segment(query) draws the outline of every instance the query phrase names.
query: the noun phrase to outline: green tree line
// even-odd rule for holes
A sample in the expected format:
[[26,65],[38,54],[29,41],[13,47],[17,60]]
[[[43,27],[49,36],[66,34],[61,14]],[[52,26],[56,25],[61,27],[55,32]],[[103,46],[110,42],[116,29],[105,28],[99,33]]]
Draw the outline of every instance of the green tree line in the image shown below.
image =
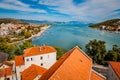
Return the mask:
[[103,64],[105,64],[105,62],[110,61],[120,61],[120,47],[119,49],[118,45],[113,45],[113,46],[112,50],[107,50],[109,51],[106,50],[105,41],[98,40],[94,39],[95,40],[89,40],[91,41],[87,44],[86,45],[86,53],[92,58],[94,63]]
[[12,45],[7,42],[9,42],[9,38],[7,36],[6,38],[0,37],[0,52],[3,52],[8,54],[9,56],[8,55],[8,60],[14,59],[14,56],[17,55],[22,55],[23,54],[23,50],[30,47],[34,46],[34,45],[27,41],[22,44],[18,45]]
[[[104,41],[99,40],[93,39],[95,40],[91,40],[86,44],[85,49],[86,54],[87,54],[92,58],[94,63],[101,64],[105,64],[106,61],[120,61],[120,47],[117,45],[113,45],[112,49],[107,51],[106,48],[106,44],[105,46],[106,42]],[[19,45],[11,45],[8,43],[7,42],[8,38],[7,40],[4,40],[4,39],[0,37],[0,52],[4,52],[8,54],[9,54],[8,60],[14,59],[14,56],[17,55],[22,55],[24,50],[24,49],[34,46],[34,45],[27,41]],[[54,46],[54,47],[57,51],[57,59],[58,59],[62,56],[64,56],[62,55],[68,51],[68,50],[61,48],[57,46]],[[80,45],[79,47],[81,48]]]

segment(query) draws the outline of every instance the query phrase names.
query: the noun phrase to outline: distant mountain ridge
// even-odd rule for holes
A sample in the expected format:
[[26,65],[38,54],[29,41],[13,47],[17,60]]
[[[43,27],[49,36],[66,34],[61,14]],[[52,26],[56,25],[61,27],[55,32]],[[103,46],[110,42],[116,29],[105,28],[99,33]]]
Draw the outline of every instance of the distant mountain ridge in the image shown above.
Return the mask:
[[7,18],[0,18],[0,24],[3,23],[10,23],[19,24],[17,23],[25,24],[29,23],[34,24],[47,24],[60,25],[76,25],[85,24],[85,23],[78,21],[74,21],[64,22],[52,21],[42,20],[44,21],[36,20],[29,20],[21,19]]
[[52,24],[54,22],[45,20],[44,21],[34,20],[30,20],[20,19],[20,21],[28,23],[39,24]]
[[50,21],[44,20],[45,21],[34,20],[30,20],[20,19],[21,21],[29,23],[40,24],[48,24],[61,25],[70,25],[77,24],[75,25],[83,24],[83,23],[79,21],[75,21],[63,22],[54,21]]

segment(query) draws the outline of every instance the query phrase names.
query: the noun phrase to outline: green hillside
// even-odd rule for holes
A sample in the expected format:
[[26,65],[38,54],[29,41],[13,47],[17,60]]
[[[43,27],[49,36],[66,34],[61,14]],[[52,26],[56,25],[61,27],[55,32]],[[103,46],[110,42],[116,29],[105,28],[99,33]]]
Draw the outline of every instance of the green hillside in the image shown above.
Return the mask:
[[120,22],[117,21],[120,21],[120,19],[112,19],[110,20],[109,20],[95,24],[92,24],[88,27],[97,28],[102,25],[114,27],[120,25]]
[[22,21],[12,18],[0,18],[0,24],[3,23],[7,23],[20,24],[27,24]]

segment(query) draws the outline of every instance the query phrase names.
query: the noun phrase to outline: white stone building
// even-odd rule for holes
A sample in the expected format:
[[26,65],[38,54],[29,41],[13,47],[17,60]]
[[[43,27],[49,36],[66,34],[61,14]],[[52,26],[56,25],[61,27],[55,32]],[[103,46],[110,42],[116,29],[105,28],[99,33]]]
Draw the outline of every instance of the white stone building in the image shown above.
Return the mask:
[[14,66],[14,62],[12,61],[5,61],[1,64],[3,65],[0,65],[0,80],[13,80],[13,74],[12,73],[14,69],[13,70]]
[[108,80],[120,80],[120,62],[109,62],[108,75]]
[[15,62],[16,72],[17,80],[21,80],[21,74],[22,72],[33,64],[40,66],[44,68],[49,69],[56,61],[56,51],[53,47],[47,46],[34,46],[36,47],[32,47],[25,50],[24,51],[23,55],[19,56],[15,56]]

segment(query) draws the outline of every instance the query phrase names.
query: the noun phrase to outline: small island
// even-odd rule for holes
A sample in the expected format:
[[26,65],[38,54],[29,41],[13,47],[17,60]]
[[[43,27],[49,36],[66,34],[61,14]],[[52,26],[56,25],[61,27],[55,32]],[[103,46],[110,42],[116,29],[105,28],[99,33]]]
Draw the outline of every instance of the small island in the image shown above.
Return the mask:
[[88,27],[95,28],[100,30],[111,31],[116,31],[120,32],[120,19],[112,19],[110,20],[109,20],[95,24],[92,24]]

